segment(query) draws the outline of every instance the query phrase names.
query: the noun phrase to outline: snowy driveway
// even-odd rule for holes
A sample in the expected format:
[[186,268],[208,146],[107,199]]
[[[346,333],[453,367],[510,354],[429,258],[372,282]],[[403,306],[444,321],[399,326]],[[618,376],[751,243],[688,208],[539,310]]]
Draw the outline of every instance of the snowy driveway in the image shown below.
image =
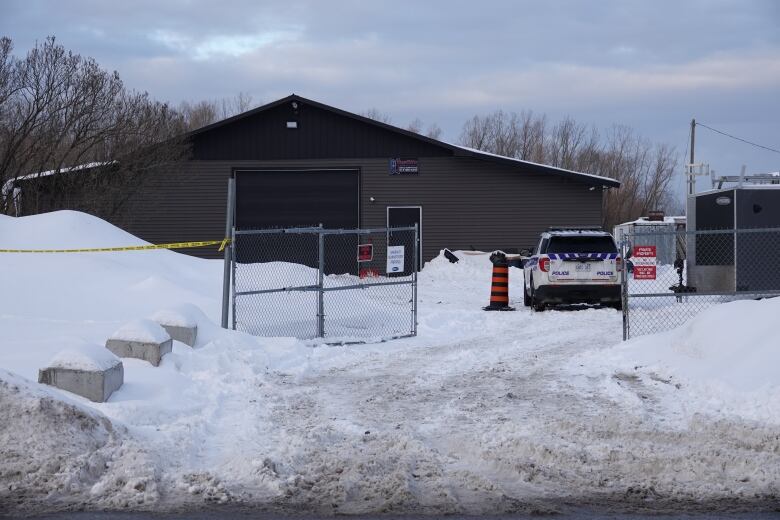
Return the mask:
[[[688,417],[659,406],[659,394],[678,390],[663,382],[649,387],[631,375],[615,375],[613,379],[636,399],[610,396],[604,389],[609,383],[595,378],[570,376],[570,363],[586,346],[610,345],[621,326],[613,310],[590,310],[573,313],[555,312],[535,316],[525,311],[505,318],[506,326],[499,334],[435,346],[402,349],[390,355],[378,351],[353,363],[337,363],[295,381],[296,390],[274,401],[288,381],[280,374],[264,397],[272,399],[273,422],[282,428],[294,455],[274,462],[275,471],[293,480],[284,489],[283,503],[327,510],[329,506],[341,512],[408,511],[433,513],[466,512],[470,513],[555,510],[569,503],[622,507],[672,508],[721,507],[742,502],[770,500],[780,476],[780,457],[777,452],[780,429],[704,417]],[[567,329],[542,342],[540,331],[565,320]]]

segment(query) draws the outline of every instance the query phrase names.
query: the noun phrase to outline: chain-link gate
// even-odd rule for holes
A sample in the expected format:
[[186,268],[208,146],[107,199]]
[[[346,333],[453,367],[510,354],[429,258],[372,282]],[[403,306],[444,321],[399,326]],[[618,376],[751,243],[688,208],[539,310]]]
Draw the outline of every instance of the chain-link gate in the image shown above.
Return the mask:
[[634,232],[625,235],[621,245],[625,266],[623,281],[623,339],[671,329],[681,325],[703,310],[714,305],[736,300],[772,297],[780,295],[780,228],[761,229],[651,232]]
[[419,263],[418,227],[341,230],[325,229],[321,227],[259,230],[234,230],[231,246],[232,294],[232,328],[260,336],[310,338],[324,338],[329,342],[369,342],[416,335],[417,321],[417,275]]

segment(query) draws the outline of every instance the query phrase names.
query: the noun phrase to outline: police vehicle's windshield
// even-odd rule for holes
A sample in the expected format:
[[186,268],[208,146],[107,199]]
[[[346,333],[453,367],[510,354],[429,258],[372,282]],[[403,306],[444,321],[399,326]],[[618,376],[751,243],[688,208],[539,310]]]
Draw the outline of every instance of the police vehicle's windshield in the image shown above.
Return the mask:
[[610,236],[554,236],[550,238],[546,253],[617,253],[616,245]]

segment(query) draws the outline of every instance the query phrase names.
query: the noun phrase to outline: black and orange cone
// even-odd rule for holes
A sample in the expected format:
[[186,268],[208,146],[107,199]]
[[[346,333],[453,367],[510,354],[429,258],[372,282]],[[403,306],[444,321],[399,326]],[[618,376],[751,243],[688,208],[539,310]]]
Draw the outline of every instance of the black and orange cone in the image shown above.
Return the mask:
[[506,256],[500,252],[495,252],[490,257],[491,262],[493,263],[491,289],[490,304],[482,309],[489,311],[514,311],[515,309],[509,306],[509,295],[508,291],[509,279],[509,269]]

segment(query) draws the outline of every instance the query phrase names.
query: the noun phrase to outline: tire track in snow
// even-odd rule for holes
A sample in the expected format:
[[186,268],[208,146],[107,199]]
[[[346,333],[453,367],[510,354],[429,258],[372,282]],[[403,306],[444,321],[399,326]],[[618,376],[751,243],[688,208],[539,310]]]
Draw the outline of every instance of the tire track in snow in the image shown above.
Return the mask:
[[540,342],[538,330],[549,329],[561,320],[561,312],[519,315],[517,322],[531,329],[504,329],[498,334],[455,343],[404,349],[391,355],[375,352],[302,378],[294,398],[273,410],[274,421],[286,431],[293,447],[277,468],[289,478],[286,494],[277,504],[354,513],[383,511],[404,512],[468,513],[542,511],[563,507],[569,502],[639,508],[727,506],[776,498],[780,472],[777,431],[762,426],[698,417],[689,418],[684,428],[670,426],[669,411],[659,406],[659,392],[675,391],[673,387],[649,386],[640,380],[624,379],[625,389],[637,396],[635,401],[618,400],[604,391],[601,379],[573,381],[562,367],[585,347],[612,344],[619,324],[615,319],[602,329],[592,326],[594,310],[564,315],[574,326]]

